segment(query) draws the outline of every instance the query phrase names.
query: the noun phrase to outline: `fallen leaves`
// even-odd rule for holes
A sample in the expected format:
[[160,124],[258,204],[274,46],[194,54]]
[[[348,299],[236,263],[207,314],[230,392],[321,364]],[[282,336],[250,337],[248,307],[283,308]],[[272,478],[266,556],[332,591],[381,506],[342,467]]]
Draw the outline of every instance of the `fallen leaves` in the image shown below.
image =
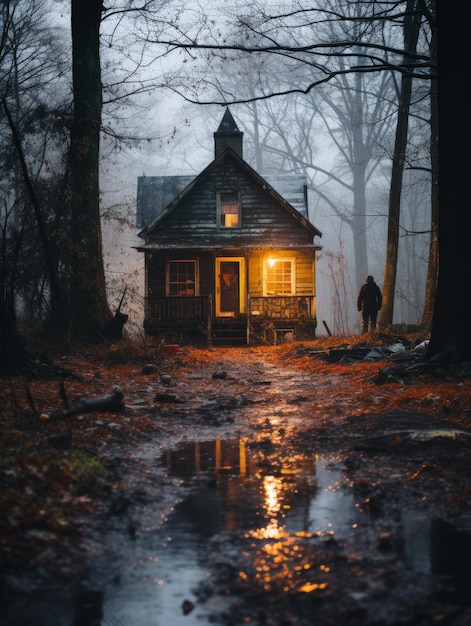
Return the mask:
[[[262,378],[255,368],[248,379],[239,379],[222,363],[228,359],[235,364],[261,358],[275,368],[287,368],[317,382],[315,393],[299,394],[286,403],[291,412],[301,405],[309,418],[299,425],[301,438],[314,437],[318,445],[343,446],[347,435],[365,447],[356,455],[361,459],[373,435],[386,435],[383,446],[372,449],[399,455],[425,443],[407,441],[397,431],[403,419],[412,420],[419,429],[442,420],[461,428],[470,428],[471,380],[455,374],[435,376],[430,372],[380,385],[374,384],[380,364],[367,362],[343,363],[326,363],[316,358],[307,348],[334,346],[338,338],[299,345],[295,343],[257,348],[209,349],[182,347],[177,358],[168,360],[158,351],[139,354],[130,350],[116,350],[110,355],[95,353],[82,356],[58,355],[58,368],[36,368],[36,379],[31,373],[0,380],[2,407],[0,422],[0,526],[2,552],[12,560],[31,551],[41,554],[44,548],[68,543],[73,535],[77,536],[83,520],[103,513],[102,490],[110,484],[109,452],[118,446],[128,447],[160,429],[175,430],[177,419],[185,420],[185,430],[194,428],[217,409],[219,416],[251,400],[246,387],[273,389],[274,385],[265,371]],[[438,457],[435,461],[425,461],[418,467],[414,457],[404,469],[403,481],[409,476],[416,489],[429,489],[429,498],[453,480],[452,461]],[[356,464],[355,487],[365,490],[372,489],[380,471],[372,458],[368,464]],[[110,413],[105,409],[89,412],[83,398],[98,402],[115,388],[121,390],[118,413]],[[459,509],[470,493],[449,491],[453,507]],[[372,511],[380,511],[382,504],[373,494],[365,494],[364,504]],[[182,410],[181,398],[199,403],[199,410]],[[123,495],[134,489],[134,485],[116,481],[115,486]],[[61,419],[50,419],[61,415],[67,418],[67,429]],[[205,377],[201,373],[205,367],[213,374]],[[170,386],[174,380],[178,385],[178,393]],[[385,545],[389,539],[377,539]]]

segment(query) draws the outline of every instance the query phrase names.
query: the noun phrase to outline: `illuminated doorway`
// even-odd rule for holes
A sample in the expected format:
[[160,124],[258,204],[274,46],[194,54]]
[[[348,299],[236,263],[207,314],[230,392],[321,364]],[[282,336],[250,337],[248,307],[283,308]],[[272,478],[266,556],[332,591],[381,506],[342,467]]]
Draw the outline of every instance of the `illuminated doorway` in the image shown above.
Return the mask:
[[223,257],[216,259],[216,317],[234,317],[240,314],[245,314],[245,259],[237,257]]

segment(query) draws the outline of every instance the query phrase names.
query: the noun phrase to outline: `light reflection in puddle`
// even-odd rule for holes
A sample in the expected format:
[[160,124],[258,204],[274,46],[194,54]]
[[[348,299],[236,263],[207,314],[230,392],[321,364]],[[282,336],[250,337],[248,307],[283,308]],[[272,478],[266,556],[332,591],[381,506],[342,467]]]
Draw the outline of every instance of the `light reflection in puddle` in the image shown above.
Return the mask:
[[[233,439],[187,443],[165,453],[163,461],[170,481],[183,481],[188,487],[187,495],[162,522],[157,520],[158,513],[150,507],[143,512],[149,521],[140,528],[136,540],[123,540],[122,532],[106,539],[110,547],[108,557],[90,576],[87,586],[99,598],[100,626],[163,626],[193,626],[218,623],[214,616],[223,614],[235,599],[229,578],[227,594],[210,593],[199,602],[201,588],[211,589],[215,568],[236,562],[239,588],[246,585],[254,592],[258,590],[278,594],[323,594],[335,585],[337,558],[343,559],[363,554],[379,559],[378,531],[367,508],[363,508],[364,494],[356,492],[344,473],[340,462],[303,455],[284,447],[281,437],[255,442]],[[404,556],[404,566],[425,575],[432,573],[456,578],[456,583],[444,600],[459,604],[468,602],[470,536],[443,522],[431,521],[424,513],[403,511],[399,513],[395,530],[403,546],[399,551],[390,553],[390,558],[399,560]],[[52,623],[57,626],[90,626],[86,605],[83,619],[79,619],[78,609],[64,601],[61,617],[46,622],[38,620],[38,611],[31,602],[9,608],[9,626],[41,626]],[[143,459],[155,459],[155,447],[140,451]],[[49,618],[57,600],[44,597],[43,602],[50,602]]]
[[[189,494],[177,507],[161,530],[150,533],[140,550],[149,550],[155,557],[146,561],[144,553],[140,554],[140,564],[122,572],[120,583],[105,592],[103,626],[131,623],[135,626],[151,626],[165,623],[190,626],[214,622],[211,611],[222,611],[231,598],[215,597],[206,605],[197,605],[196,589],[211,577],[211,567],[219,559],[211,540],[218,537],[224,549],[224,538],[240,536],[240,546],[234,550],[242,550],[242,540],[249,541],[248,565],[239,572],[239,579],[268,592],[288,592],[321,593],[328,588],[332,565],[329,561],[312,562],[312,542],[335,542],[346,554],[379,553],[378,531],[367,508],[362,507],[363,500],[346,479],[339,462],[310,457],[272,445],[270,441],[254,442],[233,439],[219,440],[187,443],[165,453],[164,460],[169,476],[180,477],[190,484]],[[431,521],[423,515],[402,511],[395,533],[401,532],[406,566],[425,574],[432,572]],[[189,600],[197,607],[186,615],[182,609]]]

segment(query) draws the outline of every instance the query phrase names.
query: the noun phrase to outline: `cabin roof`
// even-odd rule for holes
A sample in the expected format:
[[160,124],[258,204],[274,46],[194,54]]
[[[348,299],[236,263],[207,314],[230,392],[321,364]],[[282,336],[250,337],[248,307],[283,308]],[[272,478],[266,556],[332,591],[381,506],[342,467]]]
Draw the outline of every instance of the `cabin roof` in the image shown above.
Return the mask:
[[[178,180],[173,176],[173,184],[175,190],[187,183],[168,204],[164,206],[158,215],[138,233],[138,237],[145,238],[178,206],[178,204],[190,193],[215,169],[219,166],[224,159],[233,159],[240,168],[246,172],[262,189],[266,191],[305,228],[314,236],[322,236],[322,233],[298,210],[286,199],[269,183],[267,179],[258,174],[248,163],[229,147],[228,147],[216,158],[198,175],[188,182],[182,178]],[[279,178],[279,184],[282,184],[282,178]]]
[[[195,179],[197,175],[170,175],[168,176],[144,176],[138,177],[136,219],[136,228],[142,230],[150,224],[165,208],[173,200]],[[307,176],[303,174],[269,174],[263,176],[268,183],[303,216],[308,219],[307,192]]]
[[171,175],[167,176],[144,176],[138,177],[137,196],[136,225],[137,229],[142,230],[155,220],[156,217],[161,214],[168,204],[172,201],[195,179],[196,175]]
[[182,244],[162,243],[153,242],[132,247],[138,250],[142,251],[151,250],[172,250],[193,249],[210,251],[215,250],[231,250],[238,251],[242,248],[247,249],[262,249],[266,250],[270,249],[277,250],[322,249],[321,245],[312,243],[300,244],[292,244],[264,243],[263,245],[259,243],[245,243],[243,245],[228,245],[223,242],[217,244],[185,243],[184,246]]

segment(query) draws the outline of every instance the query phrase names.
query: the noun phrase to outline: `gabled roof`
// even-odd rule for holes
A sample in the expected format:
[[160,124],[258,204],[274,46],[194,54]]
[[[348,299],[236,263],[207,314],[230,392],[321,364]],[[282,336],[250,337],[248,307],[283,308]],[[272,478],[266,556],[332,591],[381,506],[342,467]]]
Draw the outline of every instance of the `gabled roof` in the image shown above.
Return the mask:
[[216,158],[197,176],[171,201],[167,205],[155,219],[140,232],[138,234],[139,237],[146,238],[179,204],[182,200],[204,181],[219,165],[224,159],[230,158],[234,160],[239,167],[259,185],[259,187],[268,193],[305,228],[314,236],[322,236],[321,232],[305,217],[283,197],[269,184],[267,180],[260,175],[244,160],[229,147],[225,150]]
[[144,176],[138,177],[137,192],[136,223],[136,228],[142,230],[155,220],[155,219],[167,206],[172,201],[185,189],[187,185],[195,179],[196,175],[191,175]]
[[[138,176],[136,218],[136,229],[142,230],[149,225],[166,207],[169,203],[177,197],[197,175],[187,175],[147,176]],[[308,219],[307,178],[306,174],[290,174],[268,174],[263,176],[268,183],[303,216]]]

